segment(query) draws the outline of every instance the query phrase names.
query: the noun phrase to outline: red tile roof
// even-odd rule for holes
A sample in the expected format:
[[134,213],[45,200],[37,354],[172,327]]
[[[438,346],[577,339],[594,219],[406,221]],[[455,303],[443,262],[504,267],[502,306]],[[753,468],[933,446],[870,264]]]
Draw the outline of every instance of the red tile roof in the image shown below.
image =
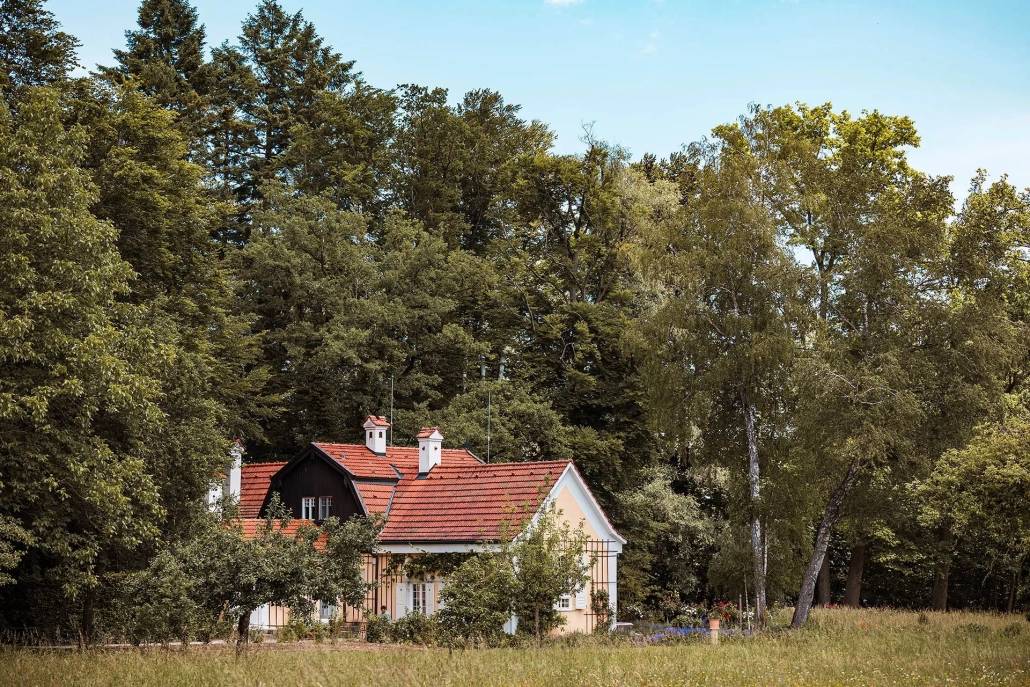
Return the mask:
[[570,465],[570,461],[552,461],[548,462],[478,465],[471,467],[442,465],[435,468],[426,476],[406,478],[399,481],[380,540],[386,542],[472,542],[496,539],[503,523],[511,526],[533,514],[566,468]]
[[[249,540],[254,539],[265,525],[266,521],[264,518],[242,518],[238,522],[242,529],[244,539]],[[288,537],[295,538],[299,529],[302,525],[318,528],[312,520],[293,519],[284,527],[277,521],[273,523],[274,530],[278,530]],[[320,534],[315,547],[321,549],[327,539],[326,534]]]
[[[317,443],[316,447],[345,468],[355,477],[354,483],[368,512],[380,512],[388,516],[380,541],[399,543],[432,542],[474,542],[496,539],[505,524],[513,526],[533,513],[572,461],[484,464],[464,450],[444,450],[441,463],[425,475],[418,475],[418,449],[413,447],[388,447],[386,456],[378,456],[361,445]],[[241,515],[245,520],[258,518],[274,476],[286,463],[252,463],[242,467]],[[252,537],[261,521],[245,525]]]
[[439,427],[436,426],[432,427],[422,427],[416,437],[420,439],[425,438],[429,438],[434,432],[438,432],[442,434]]
[[377,426],[384,427],[388,427],[392,426],[388,421],[386,417],[380,416],[368,415],[366,418],[366,423],[370,421]]
[[376,512],[386,514],[390,505],[390,501],[396,487],[395,483],[368,483],[354,482],[355,486],[360,494],[367,510],[370,513]]
[[282,462],[271,462],[267,463],[253,463],[242,466],[241,474],[240,513],[242,518],[256,518],[261,515],[260,511],[269,490],[272,476],[280,470],[286,463]]
[[[314,446],[338,462],[357,478],[374,479],[398,479],[400,475],[417,474],[419,466],[418,447],[386,447],[386,456],[378,456],[363,445],[324,443],[315,443]],[[480,461],[467,451],[459,449],[443,449],[441,452],[443,465],[481,466]]]

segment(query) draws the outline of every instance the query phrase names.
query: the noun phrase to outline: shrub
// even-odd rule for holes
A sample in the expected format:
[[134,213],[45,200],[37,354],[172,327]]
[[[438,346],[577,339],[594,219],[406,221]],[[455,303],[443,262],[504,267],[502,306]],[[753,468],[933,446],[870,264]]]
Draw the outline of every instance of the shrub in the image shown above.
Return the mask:
[[298,641],[302,637],[298,635],[295,626],[292,624],[288,625],[282,626],[276,630],[275,636],[278,643],[292,643]]
[[973,636],[979,635],[983,635],[989,632],[989,628],[987,626],[980,623],[973,622],[957,626],[955,629],[955,633],[957,634]]
[[322,643],[325,639],[330,638],[331,634],[328,624],[320,622],[315,622],[308,631],[308,635],[312,637],[316,643]]
[[262,643],[265,638],[265,631],[260,629],[254,628],[249,629],[249,641],[252,643]]
[[394,623],[390,630],[390,635],[394,642],[425,645],[431,645],[437,642],[441,634],[439,621],[435,615],[426,615],[420,612],[408,612]]
[[690,614],[682,614],[675,617],[671,622],[672,626],[678,628],[697,628],[702,626],[700,617]]
[[441,593],[441,607],[437,614],[443,639],[450,646],[483,643],[489,645],[497,645],[504,639],[503,626],[513,614],[512,593],[514,570],[509,560],[501,556],[485,553],[473,556],[464,561],[453,573]]
[[1016,621],[1008,625],[1002,630],[1001,634],[1006,637],[1018,637],[1023,635],[1025,623],[1021,621]]
[[370,643],[381,643],[386,642],[390,635],[391,627],[391,622],[387,619],[378,615],[371,615],[366,618],[366,641]]

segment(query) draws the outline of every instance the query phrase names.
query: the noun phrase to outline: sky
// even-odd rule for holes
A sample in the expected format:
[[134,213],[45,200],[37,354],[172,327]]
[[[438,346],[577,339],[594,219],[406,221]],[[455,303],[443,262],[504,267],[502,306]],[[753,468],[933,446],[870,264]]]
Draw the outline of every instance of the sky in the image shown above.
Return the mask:
[[[557,152],[578,152],[585,125],[598,137],[626,147],[636,159],[648,151],[662,157],[745,113],[749,104],[828,103],[856,114],[869,109],[913,118],[922,138],[921,147],[909,153],[912,164],[927,174],[955,176],[952,189],[960,201],[978,167],[985,168],[994,179],[1006,172],[1015,185],[1030,188],[1030,0],[868,0],[864,2],[792,0],[279,0],[289,12],[300,10],[342,57],[354,60],[367,81],[384,89],[405,83],[445,87],[455,102],[469,89],[487,87],[500,92],[507,102],[521,104],[524,118],[542,120],[557,134]],[[136,27],[138,0],[51,0],[47,5],[67,31],[81,39],[80,62],[88,68],[113,62],[111,49],[124,46],[124,31]],[[194,0],[211,45],[236,41],[242,20],[253,11],[257,0]]]

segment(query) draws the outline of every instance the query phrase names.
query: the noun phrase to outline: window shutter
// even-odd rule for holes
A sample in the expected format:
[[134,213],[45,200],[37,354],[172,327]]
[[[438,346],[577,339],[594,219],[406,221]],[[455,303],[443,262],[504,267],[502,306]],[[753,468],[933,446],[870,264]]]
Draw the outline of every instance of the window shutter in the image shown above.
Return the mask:
[[436,586],[434,582],[426,582],[426,614],[429,615],[436,612],[436,598],[435,590]]
[[406,614],[408,606],[408,594],[407,585],[403,583],[396,583],[396,609],[395,620]]
[[587,592],[585,588],[576,592],[575,601],[575,608],[581,610],[587,608]]

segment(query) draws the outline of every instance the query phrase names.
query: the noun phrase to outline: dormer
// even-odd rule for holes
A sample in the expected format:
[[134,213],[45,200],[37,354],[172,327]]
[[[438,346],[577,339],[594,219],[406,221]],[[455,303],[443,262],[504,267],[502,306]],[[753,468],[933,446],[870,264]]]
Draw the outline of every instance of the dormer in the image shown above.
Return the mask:
[[418,435],[419,461],[419,474],[427,474],[434,466],[442,464],[442,446],[443,436],[438,427],[427,427],[421,429]]
[[382,416],[378,416],[368,415],[363,425],[365,437],[365,444],[367,448],[378,455],[384,456],[386,454],[387,438],[387,432],[392,425]]

